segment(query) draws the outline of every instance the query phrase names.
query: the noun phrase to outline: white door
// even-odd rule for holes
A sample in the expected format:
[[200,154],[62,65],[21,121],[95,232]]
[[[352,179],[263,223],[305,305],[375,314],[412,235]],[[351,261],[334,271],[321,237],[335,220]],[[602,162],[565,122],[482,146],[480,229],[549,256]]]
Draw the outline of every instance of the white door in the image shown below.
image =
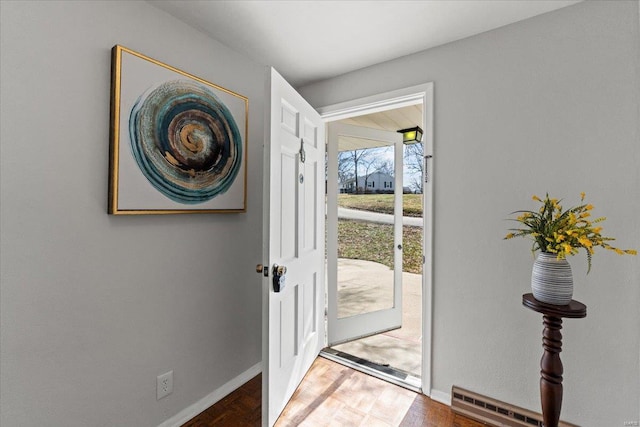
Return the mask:
[[[265,161],[264,259],[268,262],[268,277],[264,277],[263,304],[263,425],[272,426],[324,345],[324,145],[324,124],[319,115],[275,70],[271,69],[270,84],[271,105],[269,118],[270,136],[266,146]],[[279,292],[273,287],[274,266],[286,266],[284,286]]]
[[[328,152],[328,275],[328,344],[333,345],[402,327],[402,246],[403,228],[402,219],[403,173],[403,152],[402,135],[398,133],[337,123],[329,123]],[[393,241],[387,243],[393,247],[394,261],[393,271],[381,271],[376,284],[380,289],[371,291],[361,283],[361,279],[339,271],[337,221],[337,163],[340,137],[347,138],[356,138],[362,142],[362,148],[387,146],[392,146],[394,150],[394,192]],[[370,301],[374,294],[380,301]]]

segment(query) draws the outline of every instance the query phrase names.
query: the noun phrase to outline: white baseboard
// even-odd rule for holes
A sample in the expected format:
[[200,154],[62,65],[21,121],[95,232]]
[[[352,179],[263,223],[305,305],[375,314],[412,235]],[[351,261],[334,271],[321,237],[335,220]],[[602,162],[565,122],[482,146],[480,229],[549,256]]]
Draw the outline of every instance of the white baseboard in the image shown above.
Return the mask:
[[451,407],[451,394],[437,390],[432,389],[431,392],[430,398],[433,400]]
[[260,362],[226,383],[199,401],[183,410],[174,416],[160,424],[158,427],[179,427],[199,414],[223,398],[257,375],[262,371],[262,363]]

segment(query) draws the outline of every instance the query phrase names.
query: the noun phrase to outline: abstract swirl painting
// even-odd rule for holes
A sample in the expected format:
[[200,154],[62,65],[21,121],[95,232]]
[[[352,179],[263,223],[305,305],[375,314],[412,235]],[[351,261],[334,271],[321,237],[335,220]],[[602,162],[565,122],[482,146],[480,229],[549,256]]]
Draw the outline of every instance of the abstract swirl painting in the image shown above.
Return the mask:
[[170,199],[180,203],[189,204],[201,203],[227,191],[234,181],[239,170],[242,156],[242,139],[232,115],[211,91],[199,83],[181,80],[176,80],[163,83],[139,98],[132,108],[129,120],[129,130],[133,155],[143,174],[155,188]]
[[235,93],[120,46],[114,46],[113,51],[112,82],[112,121],[109,214],[153,214],[186,213],[246,212],[246,146],[248,99]]

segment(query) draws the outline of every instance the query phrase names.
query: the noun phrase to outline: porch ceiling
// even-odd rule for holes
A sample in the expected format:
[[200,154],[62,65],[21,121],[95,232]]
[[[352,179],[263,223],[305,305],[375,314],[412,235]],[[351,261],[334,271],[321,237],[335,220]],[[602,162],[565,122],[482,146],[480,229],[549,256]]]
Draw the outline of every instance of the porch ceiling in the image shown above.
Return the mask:
[[338,152],[349,151],[353,151],[368,148],[375,148],[379,147],[390,146],[388,142],[381,141],[377,141],[369,139],[360,138],[352,137],[340,136],[338,139]]
[[[418,104],[400,108],[344,119],[338,122],[365,128],[369,128],[394,132],[401,129],[405,129],[410,127],[419,126],[424,129],[422,121],[422,105]],[[375,140],[350,136],[339,136],[338,151],[351,151],[366,148],[374,148],[378,147],[389,146],[389,143]]]

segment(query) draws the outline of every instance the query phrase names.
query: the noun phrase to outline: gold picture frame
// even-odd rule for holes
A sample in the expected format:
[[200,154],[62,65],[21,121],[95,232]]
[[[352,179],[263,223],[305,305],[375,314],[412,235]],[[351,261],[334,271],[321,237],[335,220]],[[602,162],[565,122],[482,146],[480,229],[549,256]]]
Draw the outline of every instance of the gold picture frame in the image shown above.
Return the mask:
[[239,94],[119,45],[112,47],[112,64],[109,187],[108,214],[118,215],[173,214],[198,213],[246,213],[248,112],[248,98]]

